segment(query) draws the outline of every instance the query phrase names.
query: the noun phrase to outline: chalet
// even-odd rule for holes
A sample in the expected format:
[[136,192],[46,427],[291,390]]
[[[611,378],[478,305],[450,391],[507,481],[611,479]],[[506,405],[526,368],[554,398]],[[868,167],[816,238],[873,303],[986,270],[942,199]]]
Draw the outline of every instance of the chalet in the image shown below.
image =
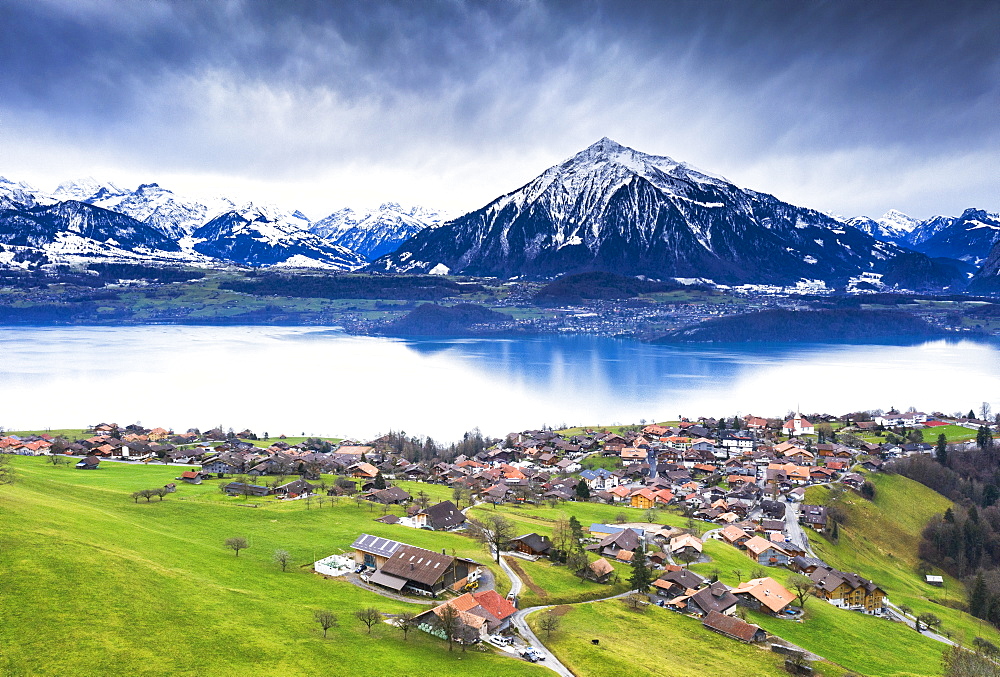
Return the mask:
[[619,532],[610,534],[603,539],[598,544],[591,546],[587,548],[593,550],[604,557],[611,557],[616,558],[621,550],[633,551],[640,545],[641,539],[641,535],[630,527]]
[[378,475],[379,471],[375,466],[367,462],[359,462],[349,466],[348,471],[353,478],[370,479],[374,478]]
[[670,553],[674,556],[679,557],[683,560],[689,559],[694,560],[701,556],[703,549],[703,542],[695,536],[688,534],[682,534],[671,539],[669,546]]
[[764,610],[776,614],[785,610],[795,598],[793,594],[769,576],[764,578],[752,579],[742,583],[736,588],[732,592],[739,600],[742,605],[758,610]]
[[629,447],[625,447],[619,453],[623,466],[628,466],[636,463],[640,463],[647,459],[648,450]]
[[100,460],[97,456],[90,455],[83,459],[78,462],[75,466],[78,469],[98,469]]
[[750,430],[764,430],[767,426],[767,419],[750,415],[746,415],[744,418],[744,427]]
[[630,505],[635,508],[646,509],[652,508],[656,503],[656,492],[648,488],[643,488],[637,490],[630,495]]
[[243,495],[248,496],[262,497],[270,495],[273,490],[269,487],[237,482],[232,482],[224,486],[224,491],[231,496]]
[[548,537],[539,535],[535,533],[531,533],[513,538],[510,542],[513,549],[518,552],[533,556],[540,556],[548,554],[552,548],[552,544]]
[[580,478],[587,482],[588,487],[592,490],[607,490],[618,486],[619,480],[618,476],[603,467],[591,470],[585,470],[579,474]]
[[827,520],[827,512],[826,507],[817,505],[804,504],[800,506],[799,517],[799,522],[821,532],[826,528]]
[[368,500],[387,505],[395,505],[407,503],[412,499],[411,495],[404,490],[398,487],[390,487],[380,490],[376,490],[372,492],[367,496]]
[[201,484],[206,474],[201,471],[184,471],[179,478],[180,479],[185,482],[193,484]]
[[615,571],[613,565],[602,557],[592,562],[577,573],[588,580],[600,583],[607,583]]
[[818,568],[826,567],[825,563],[821,560],[817,558],[805,556],[795,556],[789,562],[789,567],[794,571],[805,574],[810,574]]
[[729,525],[720,530],[719,535],[723,541],[735,547],[740,548],[752,537],[742,529],[734,525]]
[[311,494],[315,491],[315,486],[301,479],[297,479],[275,488],[274,493],[291,498]]
[[886,595],[884,591],[871,581],[862,577],[855,573],[847,573],[836,570],[830,567],[817,567],[809,576],[814,584],[814,593],[818,598],[823,599],[836,606],[844,608],[872,613],[880,612],[883,607]]
[[406,590],[435,597],[446,589],[456,589],[463,585],[477,563],[471,560],[438,553],[413,546],[400,544],[393,553],[371,577],[369,582],[398,591]]
[[745,643],[763,642],[768,634],[758,626],[746,622],[739,618],[712,611],[702,619],[703,626],[720,634]]
[[658,595],[675,597],[682,594],[686,594],[688,590],[695,591],[704,584],[705,579],[690,570],[673,565],[669,565],[668,570],[652,583]]
[[763,514],[766,518],[773,519],[783,519],[785,514],[786,506],[783,502],[766,500],[761,502],[760,506]]
[[772,566],[779,565],[786,565],[790,559],[789,554],[783,547],[759,536],[755,536],[744,543],[745,551],[750,558],[759,564]]
[[420,511],[414,515],[414,522],[417,527],[439,531],[452,530],[464,524],[466,517],[451,501],[446,500]]
[[717,581],[687,597],[686,601],[688,609],[703,616],[713,612],[729,615],[734,614],[739,600],[727,586],[720,581]]

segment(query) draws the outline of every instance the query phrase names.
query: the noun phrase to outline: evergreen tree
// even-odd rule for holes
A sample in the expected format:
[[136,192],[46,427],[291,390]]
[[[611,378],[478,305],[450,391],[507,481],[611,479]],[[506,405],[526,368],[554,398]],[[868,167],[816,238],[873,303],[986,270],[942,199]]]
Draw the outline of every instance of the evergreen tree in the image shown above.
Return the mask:
[[589,486],[585,480],[581,479],[575,488],[576,494],[579,499],[584,501],[589,500],[591,496]]
[[955,518],[954,513],[951,507],[946,509],[946,510],[943,516],[945,522],[951,523],[955,523]]
[[945,434],[941,433],[938,437],[935,452],[936,459],[942,466],[947,465],[947,442]]
[[574,542],[578,544],[582,543],[584,536],[582,526],[578,519],[574,516],[569,517],[569,523]]
[[645,552],[641,545],[633,550],[632,567],[632,571],[629,578],[629,582],[631,589],[636,590],[642,593],[646,593],[652,583],[652,574],[648,565]]
[[732,424],[732,429],[736,431],[742,430],[741,429],[741,422],[738,416],[734,416]]
[[378,490],[382,490],[386,488],[386,482],[380,471],[379,471],[374,478],[373,483],[374,488]]
[[718,430],[721,432],[725,430],[726,430],[726,422],[725,417],[720,417],[718,420]]
[[990,600],[986,585],[981,570],[977,575],[969,595],[969,603],[970,613],[977,618],[984,618],[988,613],[990,606]]
[[830,534],[831,540],[835,542],[839,541],[839,523],[835,520],[833,520],[832,528]]
[[976,436],[977,445],[981,450],[986,451],[991,450],[993,446],[993,438],[990,429],[986,426],[980,426],[977,432],[977,438]]
[[967,416],[968,419],[975,419],[975,411],[970,409]]

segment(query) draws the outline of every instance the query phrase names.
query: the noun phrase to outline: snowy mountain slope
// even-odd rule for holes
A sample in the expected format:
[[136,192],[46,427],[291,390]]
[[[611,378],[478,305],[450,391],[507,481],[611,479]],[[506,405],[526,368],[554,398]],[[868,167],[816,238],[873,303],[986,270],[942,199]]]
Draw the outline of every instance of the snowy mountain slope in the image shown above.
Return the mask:
[[177,243],[146,225],[130,217],[75,200],[71,200],[49,205],[41,205],[29,208],[0,211],[0,242],[9,249],[23,251],[34,250],[45,254],[49,261],[62,263],[83,260],[140,260],[150,262],[183,263],[189,260]]
[[424,229],[441,223],[444,218],[443,213],[420,207],[406,209],[395,203],[384,203],[378,209],[366,212],[357,212],[349,208],[342,209],[313,224],[309,230],[333,243],[355,251],[369,261],[396,250],[404,242]]
[[903,243],[916,228],[920,225],[919,221],[896,210],[891,210],[878,219],[873,219],[863,216],[855,217],[844,220],[846,224],[862,231],[878,240],[890,242]]
[[190,236],[194,230],[216,215],[235,208],[234,202],[222,197],[211,201],[202,201],[179,196],[155,183],[141,184],[135,191],[123,191],[118,194],[107,194],[97,199],[87,200],[93,204],[128,215],[151,226],[171,239],[178,240]]
[[309,224],[308,219],[299,212],[288,214],[274,208],[246,205],[238,209],[219,215],[194,231],[192,237],[194,251],[209,256],[251,266],[270,265],[331,267],[342,270],[354,270],[365,264],[364,259],[352,251],[331,243],[305,229]]
[[540,276],[594,270],[655,277],[701,277],[723,282],[785,282],[803,279],[839,280],[879,266],[902,250],[890,243],[880,242],[817,211],[793,206],[766,194],[750,191],[666,157],[649,156],[604,138],[563,163],[550,168],[533,181],[479,209],[433,229],[427,229],[368,267],[374,271],[415,272],[446,272],[507,277],[521,275]]
[[936,217],[925,222],[913,233],[912,241],[907,243],[910,248],[933,257],[946,257],[958,259],[978,265],[986,258],[995,244],[1000,241],[1000,214],[992,213],[977,209],[967,209],[959,217]]

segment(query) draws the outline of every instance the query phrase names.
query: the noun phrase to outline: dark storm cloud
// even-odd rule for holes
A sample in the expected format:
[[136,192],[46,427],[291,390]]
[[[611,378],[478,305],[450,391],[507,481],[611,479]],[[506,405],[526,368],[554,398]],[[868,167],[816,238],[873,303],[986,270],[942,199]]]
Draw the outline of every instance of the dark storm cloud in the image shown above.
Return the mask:
[[[99,0],[9,0],[0,7],[0,142],[19,160],[34,149],[101,155],[105,163],[192,173],[292,178],[326,172],[411,168],[423,180],[447,183],[474,170],[486,184],[474,197],[487,199],[606,134],[645,151],[668,153],[801,202],[829,192],[832,200],[812,206],[870,211],[896,206],[915,210],[956,210],[961,202],[996,209],[996,178],[983,176],[983,167],[997,163],[1000,62],[998,9],[991,2],[445,2],[114,2]],[[950,171],[937,196],[925,194],[936,166]],[[874,181],[891,184],[873,192]]]

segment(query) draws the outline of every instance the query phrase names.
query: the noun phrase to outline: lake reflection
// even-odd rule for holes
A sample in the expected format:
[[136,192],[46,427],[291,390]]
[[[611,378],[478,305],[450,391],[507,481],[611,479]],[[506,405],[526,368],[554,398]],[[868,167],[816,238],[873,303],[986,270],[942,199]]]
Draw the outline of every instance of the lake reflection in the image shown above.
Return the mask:
[[106,421],[187,428],[216,426],[292,435],[311,434],[367,437],[393,428],[450,441],[474,425],[493,435],[531,427],[673,419],[679,416],[753,414],[779,417],[791,409],[837,413],[861,409],[915,406],[922,410],[967,411],[986,400],[1000,410],[1000,355],[996,343],[934,341],[912,346],[821,345],[817,344],[688,347],[656,346],[624,340],[571,336],[507,339],[404,340],[349,336],[337,331],[311,328],[146,326],[134,327],[2,328],[0,334],[0,424],[11,430],[78,426]]

